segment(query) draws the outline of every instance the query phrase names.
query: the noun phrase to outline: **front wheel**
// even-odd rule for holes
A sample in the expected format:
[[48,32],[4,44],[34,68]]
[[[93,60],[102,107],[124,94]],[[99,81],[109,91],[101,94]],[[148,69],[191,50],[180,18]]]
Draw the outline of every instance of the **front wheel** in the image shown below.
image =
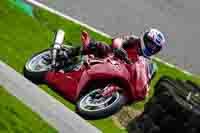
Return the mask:
[[97,119],[106,117],[115,113],[121,109],[125,102],[125,98],[124,95],[123,95],[117,91],[112,93],[112,95],[108,96],[105,97],[100,95],[99,92],[102,90],[100,89],[96,89],[92,91],[91,91],[81,98],[80,99],[77,103],[77,113],[81,115],[83,117],[87,119]]

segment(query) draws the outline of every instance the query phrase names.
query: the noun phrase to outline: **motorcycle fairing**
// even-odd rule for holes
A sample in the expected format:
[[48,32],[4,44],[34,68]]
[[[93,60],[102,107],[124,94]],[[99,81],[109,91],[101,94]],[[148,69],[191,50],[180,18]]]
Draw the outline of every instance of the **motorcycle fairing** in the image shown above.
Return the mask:
[[143,100],[146,95],[148,91],[148,80],[147,69],[140,69],[144,67],[147,68],[147,64],[144,58],[141,58],[136,62],[127,68],[126,65],[122,64],[114,64],[111,62],[102,63],[91,65],[90,68],[86,69],[81,69],[78,71],[74,71],[65,73],[55,72],[48,72],[45,79],[48,83],[50,85],[62,94],[64,97],[73,102],[77,101],[83,88],[90,82],[94,80],[100,79],[101,80],[109,80],[115,78],[117,78],[123,81],[123,86],[124,88],[128,88],[130,90],[125,90],[132,94],[128,94],[130,100]]
[[48,72],[45,78],[45,79],[48,83],[48,84],[62,95],[67,99],[72,102],[76,101],[74,100],[77,94],[78,83],[83,72],[81,71],[74,71],[72,72],[65,73],[57,72]]

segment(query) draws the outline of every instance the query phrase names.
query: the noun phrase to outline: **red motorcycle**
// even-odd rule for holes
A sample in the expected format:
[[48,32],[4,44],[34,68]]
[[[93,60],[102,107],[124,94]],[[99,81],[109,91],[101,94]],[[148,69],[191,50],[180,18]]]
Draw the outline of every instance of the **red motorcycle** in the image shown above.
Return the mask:
[[107,56],[103,58],[96,57],[93,55],[87,55],[71,57],[68,56],[73,47],[67,45],[63,45],[64,36],[64,32],[60,30],[57,33],[55,37],[55,42],[52,48],[47,49],[41,52],[36,54],[29,59],[25,65],[24,70],[24,76],[36,83],[45,83],[58,92],[68,100],[76,104],[76,108],[78,113],[82,116],[88,119],[94,119],[108,116],[116,112],[121,109],[124,104],[133,102],[135,100],[134,87],[135,80],[133,75],[133,71],[129,64],[127,64],[125,60],[119,58],[113,53],[111,53]]

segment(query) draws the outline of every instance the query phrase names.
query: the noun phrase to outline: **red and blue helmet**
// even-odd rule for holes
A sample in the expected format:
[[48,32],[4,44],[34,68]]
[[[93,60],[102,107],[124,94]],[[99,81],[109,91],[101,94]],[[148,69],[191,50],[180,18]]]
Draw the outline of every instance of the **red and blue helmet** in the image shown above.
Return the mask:
[[152,28],[144,32],[140,38],[141,42],[141,50],[143,54],[143,56],[147,57],[147,58],[157,53],[161,50],[164,45],[166,45],[166,41],[164,36],[163,33],[156,29]]

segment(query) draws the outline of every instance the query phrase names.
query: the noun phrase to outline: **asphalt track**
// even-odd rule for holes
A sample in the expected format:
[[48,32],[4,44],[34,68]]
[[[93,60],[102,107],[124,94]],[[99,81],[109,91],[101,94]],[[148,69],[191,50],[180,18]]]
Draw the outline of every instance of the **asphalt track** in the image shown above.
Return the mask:
[[148,27],[154,27],[158,28],[166,34],[168,44],[161,54],[157,55],[162,59],[170,63],[177,65],[182,68],[188,71],[200,75],[200,69],[198,68],[200,65],[200,47],[199,43],[200,33],[200,0],[134,0],[37,0],[61,12],[100,30],[110,35],[114,36],[118,33],[127,33],[131,32],[138,35]]

